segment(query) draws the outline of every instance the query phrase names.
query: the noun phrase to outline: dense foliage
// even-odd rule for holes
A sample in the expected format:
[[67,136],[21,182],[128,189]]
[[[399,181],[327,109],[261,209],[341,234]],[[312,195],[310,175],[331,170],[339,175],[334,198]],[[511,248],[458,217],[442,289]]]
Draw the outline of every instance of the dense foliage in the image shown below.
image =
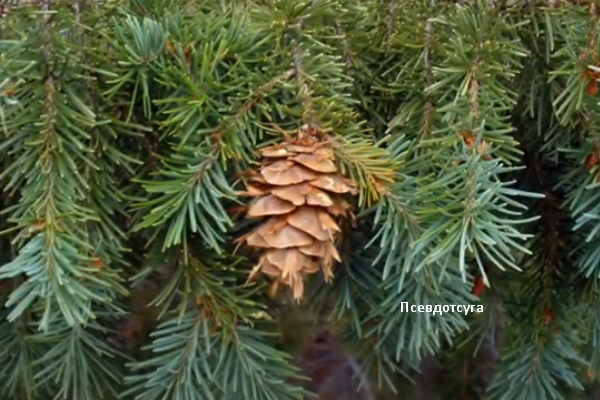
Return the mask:
[[[394,393],[434,358],[438,369],[435,381],[443,390],[426,398],[512,400],[583,399],[600,371],[600,109],[597,98],[600,75],[600,9],[592,2],[393,0],[215,0],[45,1],[0,5],[0,112],[1,194],[0,339],[0,400],[98,400],[102,399],[171,400],[224,399],[282,400],[306,397],[292,355],[314,327],[326,322],[355,357],[381,398],[408,398]],[[287,292],[270,297],[267,279],[247,280],[257,255],[236,242],[255,225],[240,212],[249,199],[239,195],[264,146],[280,142],[306,124],[328,132],[338,168],[356,184],[357,196],[349,198],[357,220],[344,226],[336,245],[341,257],[330,284],[319,274],[310,275],[300,304]],[[407,312],[401,305],[483,305],[484,312]],[[493,375],[481,371],[489,362],[495,363]]]

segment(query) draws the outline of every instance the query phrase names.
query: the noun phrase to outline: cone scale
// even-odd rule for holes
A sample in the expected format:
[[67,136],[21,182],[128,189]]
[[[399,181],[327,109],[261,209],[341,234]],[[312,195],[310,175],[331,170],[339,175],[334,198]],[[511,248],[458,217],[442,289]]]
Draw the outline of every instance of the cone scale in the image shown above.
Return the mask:
[[328,141],[314,128],[303,126],[298,130],[296,139],[287,138],[284,142],[261,149],[262,163],[258,171],[251,171],[246,190],[242,195],[254,198],[247,209],[246,218],[259,218],[264,221],[254,230],[239,239],[249,247],[262,252],[260,258],[250,275],[250,280],[262,273],[273,280],[272,293],[282,286],[289,286],[295,299],[299,301],[303,297],[305,276],[321,271],[328,282],[333,278],[333,265],[342,260],[336,248],[336,242],[341,232],[338,220],[350,216],[350,205],[344,199],[345,195],[356,193],[355,184],[340,173]]

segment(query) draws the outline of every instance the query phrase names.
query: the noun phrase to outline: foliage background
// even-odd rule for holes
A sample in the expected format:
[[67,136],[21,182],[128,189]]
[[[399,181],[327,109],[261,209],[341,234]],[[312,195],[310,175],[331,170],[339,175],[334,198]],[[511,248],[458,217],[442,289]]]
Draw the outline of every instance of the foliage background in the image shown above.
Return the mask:
[[[3,4],[0,28],[0,99],[2,215],[0,358],[0,399],[221,399],[286,400],[302,396],[291,356],[324,321],[361,364],[360,370],[390,399],[408,395],[405,390],[393,394],[406,377],[415,377],[420,398],[527,400],[584,398],[595,380],[600,323],[598,280],[600,264],[598,164],[598,10],[594,2],[539,1],[505,2],[294,0],[218,1],[150,0],[87,2],[45,1],[29,4]],[[248,229],[248,223],[235,216],[244,171],[257,163],[256,148],[282,139],[276,125],[291,132],[310,121],[334,133],[336,154],[345,171],[360,184],[357,229],[348,230],[339,246],[344,258],[332,286],[315,277],[302,305],[265,296],[265,283],[245,284],[255,255],[234,250],[234,240]],[[484,304],[485,313],[431,315],[398,311],[403,301],[421,305]],[[440,394],[420,393],[434,382],[444,389]],[[489,286],[482,292],[472,287],[480,278]]]

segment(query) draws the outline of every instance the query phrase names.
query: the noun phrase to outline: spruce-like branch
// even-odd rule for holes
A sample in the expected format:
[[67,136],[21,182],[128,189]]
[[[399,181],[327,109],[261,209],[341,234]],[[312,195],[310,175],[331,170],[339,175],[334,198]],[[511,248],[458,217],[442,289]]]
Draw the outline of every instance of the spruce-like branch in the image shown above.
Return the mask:
[[3,383],[0,394],[4,398],[19,398],[32,399],[44,392],[37,387],[35,379],[35,372],[40,369],[34,367],[34,363],[41,358],[46,348],[46,345],[34,342],[31,338],[31,331],[24,318],[14,322],[10,322],[6,320],[7,313],[3,311],[0,315],[0,357],[1,362],[0,366],[0,379]]
[[262,310],[247,298],[253,291],[238,285],[228,277],[227,271],[232,272],[234,266],[228,267],[214,260],[214,265],[200,263],[194,256],[188,256],[189,264],[180,264],[163,292],[159,294],[154,303],[169,306],[175,299],[180,303],[177,312],[168,314],[168,318],[151,335],[153,342],[147,348],[155,353],[150,359],[132,364],[134,375],[127,379],[132,388],[126,393],[135,393],[138,399],[161,399],[167,396],[175,400],[193,399],[203,397],[208,399],[235,396],[268,400],[300,398],[302,391],[285,382],[298,375],[289,362],[289,356],[277,350],[266,342],[268,336],[253,327],[254,319]]
[[572,365],[581,365],[585,362],[577,356],[577,352],[569,338],[564,338],[560,335],[544,343],[529,343],[521,341],[515,342],[512,350],[503,357],[503,366],[489,390],[491,398],[495,400],[525,400],[535,398],[543,399],[550,398],[561,400],[567,400],[557,386],[558,382],[582,391],[583,387]]
[[30,340],[34,343],[38,342],[51,344],[52,347],[33,363],[37,370],[35,376],[36,385],[44,386],[54,389],[53,398],[64,400],[76,398],[84,400],[92,400],[108,396],[116,397],[121,390],[122,376],[121,366],[124,360],[106,340],[106,330],[96,323],[89,325],[85,328],[80,325],[72,327],[66,325],[51,332],[31,335]]
[[393,161],[390,152],[381,148],[382,143],[373,143],[367,140],[356,137],[352,138],[348,137],[340,137],[333,141],[333,148],[336,158],[340,165],[342,173],[347,174],[357,183],[360,189],[359,200],[359,206],[371,206],[380,200],[382,193],[386,191],[385,187],[394,183],[398,167],[398,163]]
[[[16,225],[12,230],[21,231],[14,242],[22,247],[15,259],[0,268],[0,278],[27,277],[18,289],[12,292],[8,305],[14,306],[8,319],[15,320],[31,305],[37,308],[40,328],[50,329],[50,317],[55,310],[59,310],[70,325],[85,323],[94,317],[91,301],[111,303],[115,295],[112,289],[119,286],[118,277],[113,274],[105,274],[103,280],[97,277],[98,269],[91,266],[97,258],[96,250],[86,226],[98,220],[98,215],[85,203],[90,189],[84,170],[97,167],[88,157],[94,150],[90,147],[91,133],[99,122],[92,108],[83,95],[85,88],[72,84],[72,78],[86,76],[87,72],[81,62],[81,51],[71,51],[75,46],[68,35],[60,35],[56,30],[71,23],[73,16],[65,13],[51,19],[47,1],[43,6],[46,11],[37,17],[41,23],[22,39],[12,42],[1,70],[19,82],[19,102],[13,105],[12,119],[4,121],[5,127],[16,134],[6,144],[12,152],[11,163],[0,175],[7,183],[4,190],[20,193],[21,201],[3,210],[12,217],[8,220]],[[70,67],[61,72],[51,69],[66,62]]]

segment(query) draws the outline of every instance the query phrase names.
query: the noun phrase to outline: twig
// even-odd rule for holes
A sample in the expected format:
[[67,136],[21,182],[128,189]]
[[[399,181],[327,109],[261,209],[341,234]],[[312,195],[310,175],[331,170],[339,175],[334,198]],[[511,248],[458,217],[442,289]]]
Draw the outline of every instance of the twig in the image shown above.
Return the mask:
[[[423,56],[425,71],[426,86],[429,87],[434,83],[434,79],[432,69],[431,54],[434,41],[434,30],[433,23],[430,18],[428,18],[425,29],[426,34],[425,43],[425,47]],[[421,135],[427,137],[431,129],[433,117],[435,113],[435,105],[428,94],[425,106],[425,120]],[[430,8],[433,9],[436,4],[436,0],[430,0]]]
[[[433,23],[430,18],[428,18],[425,29],[426,33],[426,44],[424,52],[424,62],[426,73],[426,81],[428,86],[433,85],[433,79],[431,59],[431,50],[433,43]],[[436,0],[430,0],[430,6],[431,8],[435,7]]]

